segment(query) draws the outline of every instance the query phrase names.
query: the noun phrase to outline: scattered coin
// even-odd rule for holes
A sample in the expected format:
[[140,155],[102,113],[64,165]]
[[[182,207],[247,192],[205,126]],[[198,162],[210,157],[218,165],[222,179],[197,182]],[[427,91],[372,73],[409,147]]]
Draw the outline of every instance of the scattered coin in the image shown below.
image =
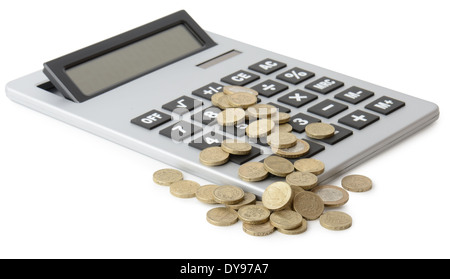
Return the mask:
[[294,171],[294,167],[292,163],[288,160],[284,158],[277,156],[268,156],[264,161],[264,166],[267,171],[276,176],[282,177],[286,177],[286,176]]
[[183,174],[179,171],[175,169],[163,169],[156,171],[153,175],[153,181],[157,184],[165,186],[170,186],[172,183],[183,180]]
[[192,198],[196,196],[196,193],[200,185],[196,182],[188,180],[184,180],[176,182],[175,182],[170,185],[170,193],[175,196],[179,198]]
[[205,165],[208,166],[217,166],[222,165],[228,162],[229,157],[229,153],[223,151],[221,147],[210,147],[201,151],[200,156],[200,162]]
[[282,182],[276,182],[269,185],[265,190],[262,196],[262,200],[264,207],[270,210],[281,210],[285,208],[290,202],[292,198],[292,190],[289,184]]
[[255,204],[256,202],[256,196],[252,193],[245,192],[244,195],[244,199],[238,203],[236,204],[227,204],[226,206],[234,210],[238,210],[242,207],[248,205]]
[[250,224],[259,224],[266,223],[271,215],[270,211],[266,208],[262,206],[258,205],[246,205],[248,206],[241,207],[238,211],[239,218],[242,222]]
[[324,172],[325,167],[324,163],[319,160],[312,158],[304,158],[306,159],[301,159],[296,161],[294,164],[295,169],[302,172],[309,172],[318,175]]
[[305,190],[309,190],[313,188],[317,185],[318,181],[318,180],[317,176],[311,173],[305,172],[297,172],[299,171],[291,173],[287,176],[286,177],[286,181],[289,185],[297,187],[300,187]]
[[306,219],[303,218],[300,226],[296,228],[288,230],[285,229],[277,228],[278,231],[284,234],[291,235],[297,235],[302,233],[306,231],[307,229],[307,223]]
[[282,112],[280,112],[273,114],[270,118],[277,124],[284,124],[289,122],[290,120],[290,114]]
[[244,192],[241,188],[234,186],[228,185],[224,185],[226,186],[221,186],[214,190],[213,195],[216,202],[223,204],[236,204],[243,200],[244,198]]
[[279,126],[274,128],[275,131],[284,132],[288,132],[286,133],[292,132],[293,128],[290,124],[286,123],[286,124],[279,125]]
[[282,211],[277,211],[272,213],[270,216],[270,221],[272,225],[278,229],[280,229],[279,228],[288,230],[296,228],[298,228],[302,223],[303,218],[302,215],[295,211],[289,210],[280,210]]
[[258,118],[256,119],[264,118],[268,118],[277,113],[279,111],[278,110],[275,106],[267,104],[256,104],[254,105],[249,107],[247,110],[248,113],[250,118]]
[[233,126],[237,124],[241,123],[245,121],[245,111],[241,108],[227,108],[218,114],[216,119],[218,124],[222,126]]
[[252,94],[256,96],[258,95],[258,93],[257,91],[250,88],[239,86],[224,86],[223,91],[224,94],[228,95],[232,95],[238,93],[248,93]]
[[213,94],[211,97],[211,101],[214,106],[219,107],[219,102],[220,98],[224,96],[225,94],[222,92],[218,92],[220,93]]
[[316,194],[320,196],[323,201],[325,206],[330,207],[336,207],[341,206],[347,203],[349,199],[349,195],[347,191],[340,187],[335,186],[331,185],[323,185],[313,188],[311,191]]
[[214,200],[213,193],[214,190],[220,186],[217,185],[205,185],[198,188],[196,193],[196,197],[199,201],[210,204],[215,204],[218,203]]
[[221,94],[218,98],[217,102],[217,106],[222,109],[233,108],[233,107],[229,102],[228,96],[226,95],[222,92],[218,93],[215,94]]
[[308,124],[305,128],[305,131],[308,137],[315,139],[325,139],[333,136],[335,132],[335,128],[331,125],[326,123],[318,122],[320,123],[312,123]]
[[361,175],[351,175],[344,177],[341,182],[344,189],[354,192],[364,192],[368,191],[373,188],[372,187],[372,181],[368,177]]
[[252,147],[249,143],[241,141],[234,139],[226,139],[222,142],[221,147],[225,152],[236,155],[244,155],[249,154],[252,148]]
[[229,226],[237,222],[238,220],[238,215],[236,211],[232,209],[225,207],[219,207],[211,209],[207,213],[207,221],[212,224],[218,226]]
[[320,217],[324,210],[324,204],[322,200],[318,195],[308,191],[304,191],[297,194],[294,198],[293,204],[294,210],[302,215],[305,219],[310,220],[315,220]]
[[306,141],[299,139],[298,139],[296,145],[292,147],[288,148],[276,148],[272,147],[272,151],[276,154],[282,157],[287,158],[297,158],[302,156],[308,153],[310,148],[310,146]]
[[320,217],[320,222],[321,226],[327,229],[332,230],[344,230],[350,228],[352,225],[352,220],[351,216],[343,212],[337,211],[329,211],[325,213]]
[[293,192],[293,197],[295,197],[297,193],[305,191],[303,188],[296,186],[292,186],[291,184],[291,188]]
[[275,228],[270,222],[265,222],[267,223],[259,224],[253,224],[243,223],[243,228],[244,232],[250,235],[255,236],[266,236],[274,232]]
[[251,138],[259,138],[268,136],[271,132],[275,126],[275,124],[272,120],[268,119],[259,119],[249,124],[246,129],[247,136]]
[[246,181],[251,182],[264,180],[268,176],[268,172],[265,168],[263,163],[259,162],[250,162],[243,164],[239,169],[238,174],[240,178],[244,181]]
[[257,99],[256,95],[250,93],[240,92],[241,93],[236,93],[228,96],[228,100],[229,102],[232,106],[246,109],[251,106],[256,104],[257,103]]
[[267,142],[271,147],[278,148],[289,148],[295,146],[297,143],[297,138],[294,134],[290,133],[282,132],[274,132],[276,133],[271,133],[267,138]]

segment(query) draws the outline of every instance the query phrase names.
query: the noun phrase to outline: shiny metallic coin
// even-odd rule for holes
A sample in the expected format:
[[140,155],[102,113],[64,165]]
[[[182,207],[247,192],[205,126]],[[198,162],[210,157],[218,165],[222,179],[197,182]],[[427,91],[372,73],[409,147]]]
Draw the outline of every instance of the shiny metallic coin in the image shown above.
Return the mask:
[[255,236],[266,236],[274,232],[275,231],[275,227],[269,222],[265,222],[267,223],[259,224],[253,224],[243,223],[243,228],[244,232],[250,235]]
[[318,180],[317,176],[311,173],[303,172],[294,172],[286,176],[286,181],[289,185],[297,187],[300,187],[305,190],[309,190],[313,188],[317,185],[318,181]]
[[336,231],[343,230],[350,228],[352,225],[352,217],[349,215],[343,212],[337,211],[329,211],[325,213],[320,217],[320,222],[321,226],[327,229]]
[[311,191],[316,194],[320,196],[323,201],[325,206],[330,207],[336,207],[341,206],[347,203],[349,199],[349,195],[347,191],[340,187],[335,186],[331,185],[321,185],[312,189]]
[[153,180],[156,184],[166,186],[170,186],[172,183],[183,180],[183,174],[179,171],[175,169],[163,169],[156,171],[153,175]]
[[293,204],[294,210],[302,215],[305,219],[310,220],[315,220],[320,217],[324,210],[324,204],[322,200],[318,195],[308,191],[304,191],[297,194],[294,198]]
[[342,183],[342,187],[347,190],[353,192],[364,192],[368,191],[372,189],[372,181],[368,177],[361,175],[350,175],[345,177],[344,177],[341,182]]
[[241,123],[245,121],[245,112],[243,109],[239,108],[227,108],[218,114],[216,119],[218,124],[222,126],[233,126],[237,124]]
[[226,186],[221,186],[214,190],[213,195],[216,202],[223,204],[236,204],[240,202],[244,199],[244,191],[240,188],[235,186],[229,185],[224,185]]
[[319,160],[311,158],[304,158],[306,159],[301,159],[296,161],[294,164],[295,169],[301,172],[305,172],[314,173],[312,174],[318,175],[324,172],[325,167],[324,163]]
[[325,139],[333,136],[335,132],[335,128],[331,125],[326,123],[318,122],[320,123],[312,123],[308,124],[305,128],[305,131],[308,137],[315,139]]
[[268,156],[264,161],[264,166],[267,171],[276,176],[282,177],[286,177],[286,176],[294,171],[294,167],[292,163],[288,160],[284,158],[277,156]]
[[238,210],[242,207],[247,205],[251,205],[256,203],[256,196],[252,193],[245,192],[244,195],[244,199],[238,203],[236,204],[227,204],[226,206],[234,210]]
[[236,155],[245,155],[249,154],[252,148],[252,147],[249,143],[241,141],[234,139],[226,139],[222,142],[221,147],[225,152]]
[[262,196],[262,200],[263,204],[267,209],[272,210],[281,210],[286,208],[290,203],[292,199],[292,190],[289,184],[282,182],[275,182],[268,186],[265,190]]
[[196,197],[199,201],[210,204],[216,204],[218,203],[214,200],[213,191],[220,186],[216,185],[205,185],[198,188],[196,193]]
[[212,209],[207,212],[207,221],[211,224],[218,226],[229,226],[238,222],[238,215],[236,211],[232,209],[225,207],[218,207]]
[[281,148],[283,149],[292,147],[296,145],[298,140],[296,136],[295,135],[291,133],[281,132],[274,132],[276,133],[271,133],[267,138],[267,142],[271,147],[276,148]]
[[291,235],[297,235],[302,233],[306,231],[307,229],[307,223],[306,219],[303,218],[302,222],[300,226],[296,228],[288,230],[279,228],[277,228],[278,231],[284,234]]
[[249,107],[247,110],[248,113],[250,118],[258,118],[256,119],[264,118],[268,118],[274,115],[278,112],[278,110],[275,106],[267,104],[256,104],[254,105]]
[[273,226],[279,229],[279,228],[288,230],[291,229],[298,228],[302,223],[303,218],[302,215],[295,211],[289,210],[280,210],[282,211],[277,211],[272,213],[270,216],[270,221]]
[[265,223],[269,220],[269,216],[271,215],[270,211],[266,208],[262,206],[258,205],[246,205],[248,206],[241,207],[238,211],[239,218],[242,222],[250,224],[260,224]]
[[256,104],[257,102],[257,98],[254,94],[248,93],[236,93],[228,96],[228,100],[231,105],[235,107],[246,109],[251,106]]
[[298,139],[296,145],[292,147],[288,148],[278,148],[272,147],[272,151],[276,154],[282,157],[287,158],[298,158],[308,153],[310,148],[310,146],[306,141],[299,139]]
[[221,147],[210,147],[201,151],[200,156],[200,161],[203,165],[210,166],[217,166],[222,165],[228,162],[229,157],[229,153],[223,151]]
[[184,180],[176,182],[175,182],[170,185],[170,193],[175,196],[179,198],[192,198],[196,196],[196,193],[200,185],[196,182],[188,180]]
[[258,95],[258,93],[257,91],[250,88],[239,86],[234,86],[230,85],[228,86],[224,86],[223,90],[224,94],[228,95],[232,95],[238,93],[247,93],[252,94],[256,96]]
[[261,138],[266,137],[271,133],[275,126],[275,124],[272,120],[268,119],[259,119],[249,124],[247,128],[246,129],[246,133],[248,137],[253,138]]
[[250,162],[243,164],[239,169],[238,174],[240,178],[244,181],[252,182],[253,181],[261,181],[268,177],[268,172],[265,168],[263,163],[259,162]]
[[290,124],[286,123],[287,124],[282,124],[278,126],[277,125],[274,129],[274,131],[283,132],[292,132],[293,128]]

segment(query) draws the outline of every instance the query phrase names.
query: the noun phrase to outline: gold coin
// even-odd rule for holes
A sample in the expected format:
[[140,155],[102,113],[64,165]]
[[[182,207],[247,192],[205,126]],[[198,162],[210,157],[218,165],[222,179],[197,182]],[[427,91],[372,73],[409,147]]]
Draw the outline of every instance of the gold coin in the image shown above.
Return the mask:
[[279,111],[278,110],[275,106],[267,104],[256,104],[254,105],[249,107],[247,110],[248,113],[250,118],[268,118],[277,113]]
[[214,190],[213,195],[216,202],[223,204],[236,204],[240,202],[244,199],[244,192],[241,188],[234,186],[228,185],[224,185],[226,186],[221,186]]
[[291,186],[291,188],[293,192],[293,197],[295,197],[297,193],[305,191],[303,188],[295,186]]
[[275,228],[270,222],[265,222],[267,223],[259,224],[253,224],[243,223],[243,228],[244,232],[250,235],[255,236],[266,236],[274,232]]
[[329,124],[325,123],[318,122],[320,123],[311,123],[309,124],[305,127],[305,131],[308,137],[315,139],[325,139],[333,136],[335,132],[335,127]]
[[201,151],[200,156],[200,162],[205,165],[208,166],[217,166],[222,165],[228,162],[229,157],[229,153],[223,151],[221,147],[210,147]]
[[289,148],[295,146],[297,143],[297,138],[294,134],[290,133],[282,132],[274,132],[276,133],[271,133],[267,138],[267,142],[271,147],[278,148]]
[[205,185],[198,188],[196,193],[196,197],[199,201],[210,204],[215,204],[218,203],[214,200],[213,193],[214,190],[220,186],[217,185]]
[[241,207],[252,204],[255,204],[256,200],[256,196],[252,193],[245,192],[244,195],[244,199],[238,203],[236,204],[227,204],[226,206],[234,210],[239,210]]
[[327,229],[336,231],[343,230],[350,228],[352,225],[352,217],[349,215],[343,212],[337,211],[329,211],[325,213],[320,217],[320,222],[321,226]]
[[313,188],[311,191],[316,194],[320,196],[323,201],[325,206],[330,207],[336,207],[341,206],[347,203],[349,199],[349,195],[347,191],[340,187],[335,186],[331,185],[323,185]]
[[293,128],[290,124],[286,123],[287,124],[283,124],[278,126],[274,128],[274,131],[283,132],[288,132],[286,133],[292,132]]
[[302,156],[308,153],[310,148],[310,146],[306,141],[299,139],[298,139],[296,145],[292,147],[288,148],[278,148],[272,147],[272,151],[276,154],[282,157],[287,158],[297,158]]
[[289,122],[290,120],[290,114],[282,112],[278,112],[271,116],[271,119],[277,124],[284,124]]
[[218,93],[215,94],[219,94],[221,93],[223,94],[218,97],[216,102],[218,107],[222,109],[233,108],[233,106],[229,103],[228,96],[226,95],[222,92]]
[[222,98],[225,94],[222,92],[218,92],[220,93],[213,94],[211,97],[211,101],[214,106],[219,107],[219,102],[220,98]]
[[227,108],[218,114],[216,119],[218,124],[222,126],[233,126],[237,124],[241,123],[245,121],[245,112],[243,109],[239,108]]
[[229,102],[232,106],[246,109],[251,106],[256,104],[257,103],[257,99],[256,95],[249,93],[241,92],[243,93],[237,93],[230,95],[228,95],[228,100]]
[[275,124],[272,120],[268,119],[261,119],[253,122],[248,125],[246,129],[246,133],[248,137],[253,138],[259,138],[268,136],[274,128]]
[[324,204],[322,200],[318,195],[308,191],[304,191],[297,194],[294,198],[293,204],[294,210],[302,215],[305,219],[310,220],[315,220],[320,217],[324,210]]
[[170,187],[170,193],[175,196],[179,198],[192,198],[196,196],[196,193],[200,185],[196,182],[188,180],[183,180],[171,184]]
[[283,229],[290,230],[288,229],[293,229],[299,227],[302,223],[303,218],[302,215],[297,212],[290,210],[280,210],[282,211],[277,211],[271,214],[270,217],[270,221],[272,225],[278,229],[280,228]]
[[240,220],[245,223],[252,224],[261,224],[266,222],[269,220],[269,216],[271,215],[270,211],[262,206],[256,205],[246,205],[248,206],[241,207],[238,211],[238,215]]
[[300,187],[305,190],[309,190],[316,186],[318,182],[318,180],[317,176],[311,173],[301,172],[293,172],[286,177],[286,181],[289,185],[297,187]]
[[207,221],[211,224],[218,226],[229,226],[237,222],[238,220],[238,215],[236,211],[232,209],[225,207],[219,207],[211,209],[207,213]]
[[281,210],[288,206],[292,198],[292,190],[289,184],[282,182],[275,182],[268,186],[265,190],[262,196],[262,200],[263,204],[267,209],[272,210]]
[[264,161],[264,166],[267,171],[276,176],[282,177],[286,177],[286,176],[294,171],[294,167],[292,163],[288,160],[284,158],[277,156],[268,156]]
[[291,235],[297,235],[302,233],[306,231],[307,229],[307,223],[306,219],[303,218],[301,225],[297,228],[292,229],[288,230],[283,229],[279,228],[277,228],[278,231],[284,234]]
[[225,152],[236,155],[244,155],[249,154],[252,148],[252,147],[249,143],[241,141],[234,139],[226,139],[222,142],[221,147]]
[[319,160],[311,158],[307,158],[305,159],[301,159],[296,161],[294,164],[295,169],[301,172],[307,172],[312,173],[316,175],[318,175],[324,172],[325,167],[324,163]]
[[373,188],[372,187],[372,181],[368,177],[361,175],[351,175],[344,177],[341,182],[344,189],[354,192],[364,192],[368,191]]
[[179,171],[175,169],[163,169],[156,171],[153,175],[153,181],[157,184],[165,186],[170,186],[172,183],[183,180],[183,174]]
[[239,86],[224,86],[223,91],[226,95],[232,95],[238,93],[248,93],[258,96],[258,92],[257,91],[250,88]]
[[249,162],[244,164],[239,168],[238,174],[240,178],[244,181],[252,182],[257,181],[261,181],[268,177],[268,172],[265,168],[263,163],[259,162]]

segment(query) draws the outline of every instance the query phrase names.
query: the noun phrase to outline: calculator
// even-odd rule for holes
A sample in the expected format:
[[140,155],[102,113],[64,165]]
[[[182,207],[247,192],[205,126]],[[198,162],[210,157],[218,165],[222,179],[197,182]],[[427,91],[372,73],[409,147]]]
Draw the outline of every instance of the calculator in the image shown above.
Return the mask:
[[[247,122],[225,128],[217,124],[216,117],[222,110],[212,104],[211,97],[228,85],[244,86],[258,91],[258,103],[272,105],[289,114],[293,134],[309,143],[311,150],[300,158],[288,159],[314,158],[323,162],[327,168],[318,177],[320,183],[326,183],[423,128],[439,118],[439,108],[435,104],[310,64],[203,30],[186,12],[182,10],[127,32],[45,63],[43,69],[8,83],[5,90],[11,100],[52,117],[219,185],[236,185],[261,197],[267,186],[284,178],[272,176],[261,182],[245,182],[238,177],[239,167],[247,162],[259,162],[272,155],[270,147],[262,140],[251,141],[246,135]],[[223,139],[240,139],[251,143],[253,150],[246,156],[230,155],[229,162],[221,166],[208,167],[199,162],[199,153],[207,147],[220,146]],[[332,137],[319,140],[309,138],[304,131],[307,124],[317,122],[329,123],[335,127],[335,133]]]

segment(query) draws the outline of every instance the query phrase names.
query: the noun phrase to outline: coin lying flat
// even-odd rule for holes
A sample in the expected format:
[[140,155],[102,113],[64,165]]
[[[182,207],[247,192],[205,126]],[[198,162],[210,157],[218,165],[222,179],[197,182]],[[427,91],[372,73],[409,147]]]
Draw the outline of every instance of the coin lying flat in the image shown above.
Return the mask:
[[276,133],[271,133],[267,138],[267,142],[271,147],[278,148],[289,148],[295,146],[297,143],[297,138],[294,134],[290,133],[282,132],[274,132]]
[[170,193],[175,196],[179,198],[192,198],[196,196],[196,193],[200,185],[196,182],[188,180],[183,180],[171,184],[170,187]]
[[246,129],[246,133],[248,137],[253,138],[259,138],[268,136],[274,128],[275,124],[272,120],[268,119],[259,119],[249,124]]
[[183,180],[183,174],[179,171],[175,169],[163,169],[156,171],[153,175],[153,181],[157,184],[165,186],[170,186],[172,183]]
[[224,185],[226,186],[221,186],[214,190],[213,195],[216,202],[223,204],[236,204],[243,200],[244,198],[244,191],[240,188],[235,186],[229,185]]
[[250,224],[259,224],[266,223],[271,215],[270,211],[266,208],[262,206],[258,205],[246,205],[248,206],[241,207],[238,211],[239,218],[242,222]]
[[275,182],[268,186],[265,190],[262,196],[262,200],[264,207],[270,210],[280,210],[285,208],[290,202],[292,198],[292,190],[289,184],[282,182]]
[[203,165],[210,166],[217,166],[222,165],[228,162],[229,157],[229,153],[223,151],[221,147],[210,147],[201,151],[200,156],[200,161]]
[[218,124],[224,126],[233,126],[237,124],[241,123],[245,121],[245,112],[243,109],[239,108],[227,108],[218,114],[216,119]]
[[308,191],[304,191],[297,194],[294,198],[293,204],[294,210],[302,215],[305,219],[310,220],[315,220],[320,217],[324,210],[324,204],[322,200],[318,195]]
[[288,160],[284,158],[277,156],[268,156],[264,161],[264,166],[267,171],[276,176],[282,177],[286,177],[286,176],[294,171],[294,167],[292,163]]
[[259,224],[253,224],[243,223],[243,231],[248,234],[254,236],[266,236],[274,232],[275,228],[270,222],[265,222],[267,223]]
[[301,172],[307,172],[312,173],[316,175],[318,175],[324,172],[325,167],[324,163],[319,160],[311,158],[307,158],[305,159],[301,159],[296,161],[294,164],[295,169],[296,169]]
[[308,124],[305,128],[305,131],[308,137],[315,139],[325,139],[333,136],[335,132],[335,128],[331,125],[326,123],[319,122],[317,123],[312,123]]
[[272,225],[278,229],[280,229],[279,228],[288,230],[296,228],[298,228],[302,223],[303,218],[302,215],[295,211],[289,210],[280,210],[282,211],[277,211],[271,214],[270,217],[270,221]]
[[325,213],[320,217],[320,224],[325,228],[331,230],[344,230],[350,228],[352,225],[352,220],[351,216],[343,212],[337,211],[329,211]]
[[238,215],[236,211],[232,209],[224,207],[219,207],[211,209],[207,213],[207,221],[212,224],[218,226],[229,226],[237,222],[238,220]]
[[244,181],[252,182],[257,181],[261,181],[268,177],[268,172],[265,168],[263,163],[259,162],[249,162],[244,164],[239,168],[238,174],[240,178]]
[[248,113],[250,118],[258,118],[256,119],[263,118],[268,118],[277,113],[279,111],[278,110],[275,106],[267,104],[256,104],[254,105],[249,107],[247,110]]
[[299,139],[298,139],[296,145],[292,147],[288,148],[276,148],[272,147],[272,151],[276,154],[282,157],[287,158],[297,158],[302,156],[308,153],[310,148],[310,146],[306,141]]
[[252,193],[245,192],[243,200],[238,203],[234,204],[227,204],[226,206],[234,210],[239,210],[241,207],[253,204],[257,203],[256,202],[256,196]]
[[290,124],[286,123],[286,124],[279,125],[279,126],[274,128],[274,131],[285,132],[290,133],[288,132],[292,132],[293,128]]
[[325,206],[330,207],[336,207],[341,206],[347,203],[349,199],[349,195],[347,191],[340,187],[335,186],[331,185],[323,185],[313,188],[311,191],[316,194],[320,196],[323,201]]
[[214,200],[213,191],[220,186],[216,185],[205,185],[198,188],[196,193],[196,197],[199,201],[210,204],[214,204],[218,203]]
[[290,114],[282,112],[280,112],[273,114],[270,118],[277,124],[284,124],[289,122],[290,120]]
[[222,109],[233,108],[233,107],[229,102],[228,96],[226,95],[222,92],[218,93],[215,94],[222,94],[217,97],[215,101],[216,102],[216,106]]
[[302,222],[300,226],[296,228],[288,230],[279,228],[277,228],[278,231],[284,234],[291,235],[297,235],[302,233],[306,231],[307,229],[307,223],[306,219],[303,218]]
[[294,172],[286,176],[286,181],[289,185],[297,187],[300,187],[305,190],[309,190],[316,186],[318,182],[318,180],[317,176],[311,173],[303,172]]
[[368,191],[373,188],[372,187],[372,181],[368,177],[361,175],[351,175],[344,177],[341,182],[344,189],[354,192],[364,192]]
[[250,88],[239,86],[233,86],[229,85],[231,86],[224,86],[223,91],[224,94],[228,95],[232,95],[238,93],[248,93],[252,94],[256,96],[258,95],[258,93],[257,91]]
[[222,142],[221,147],[225,152],[236,155],[244,155],[249,154],[252,149],[252,147],[249,143],[241,141],[234,139],[226,139]]
[[257,99],[256,95],[250,93],[240,92],[228,96],[228,100],[231,105],[235,107],[243,108],[245,109],[257,103]]

